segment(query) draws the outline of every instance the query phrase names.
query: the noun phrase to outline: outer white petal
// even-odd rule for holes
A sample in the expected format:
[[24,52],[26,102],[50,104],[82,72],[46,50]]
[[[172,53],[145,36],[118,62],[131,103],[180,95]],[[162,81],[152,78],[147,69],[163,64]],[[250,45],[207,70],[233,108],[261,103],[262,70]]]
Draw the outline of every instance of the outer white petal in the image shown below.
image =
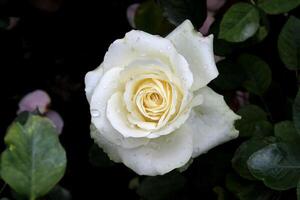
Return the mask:
[[195,30],[192,24],[189,20],[186,20],[165,38],[169,39],[173,43],[179,53],[183,55],[188,62],[194,78],[194,82],[192,88],[194,91],[200,88],[205,86],[212,80],[218,76],[218,72],[215,63],[213,49],[213,35],[209,35],[208,37],[203,37],[200,33]]
[[141,58],[154,59],[158,59],[166,64],[172,71],[181,81],[184,89],[189,89],[192,85],[193,81],[193,77],[192,73],[189,68],[189,65],[184,57],[178,53],[171,41],[168,40],[159,36],[153,35],[140,31],[133,30],[127,33],[124,39],[120,39],[111,44],[108,51],[105,55],[103,65],[105,71],[113,67],[125,67],[136,60]]
[[115,92],[111,97],[108,102],[107,111],[107,117],[114,128],[126,138],[129,137],[137,137],[135,138],[146,137],[150,132],[151,131],[146,131],[135,126],[131,127],[129,122],[127,118],[128,110],[127,112],[126,108],[123,101],[122,103],[122,98],[123,96],[121,92]]
[[149,141],[145,138],[134,138],[126,139],[116,130],[112,126],[106,116],[107,103],[111,96],[119,90],[119,85],[118,81],[120,73],[122,70],[122,68],[113,68],[104,74],[94,90],[91,100],[90,105],[92,120],[91,118],[92,123],[102,135],[109,141],[114,144],[120,145],[125,148],[133,148],[147,143]]
[[114,144],[109,141],[99,132],[95,126],[91,124],[90,128],[91,136],[94,140],[97,145],[102,148],[105,153],[109,156],[109,158],[115,162],[121,162],[121,158],[119,157],[118,150],[118,146]]
[[103,68],[101,64],[99,67],[94,70],[87,73],[85,77],[85,88],[86,96],[89,103],[91,100],[91,98],[95,88],[96,88],[98,82],[100,81],[103,74]]
[[218,145],[238,137],[238,132],[234,126],[234,121],[241,118],[237,115],[227,106],[227,105],[222,96],[216,93],[208,87],[203,87],[195,93],[202,95],[204,99],[202,104],[198,106],[193,109],[189,118],[184,125],[187,129],[193,136],[193,144],[194,148],[192,157],[196,157],[203,153],[205,153],[212,148]]
[[152,176],[164,174],[174,169],[184,166],[190,159],[192,154],[193,148],[192,134],[182,128],[180,128],[173,132],[172,134],[154,139],[150,142],[147,145],[132,149],[119,149],[119,154],[121,158],[123,163],[130,168],[140,175],[148,175]]

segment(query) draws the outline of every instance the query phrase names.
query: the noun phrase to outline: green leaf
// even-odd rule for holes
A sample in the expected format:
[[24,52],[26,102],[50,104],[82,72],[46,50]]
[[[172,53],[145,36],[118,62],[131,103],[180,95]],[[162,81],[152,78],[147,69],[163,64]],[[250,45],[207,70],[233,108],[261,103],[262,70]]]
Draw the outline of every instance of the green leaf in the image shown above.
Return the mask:
[[283,27],[279,35],[278,42],[278,49],[280,57],[283,62],[288,69],[292,70],[296,70],[300,68],[300,21],[298,18],[291,16],[287,21]]
[[299,145],[295,145],[280,143],[275,144],[271,144],[258,151],[251,155],[248,161],[248,167],[252,175],[258,179],[263,181],[265,185],[275,190],[285,190],[290,189],[296,187],[297,184],[300,177],[300,159],[299,155],[300,153],[300,149]]
[[135,22],[136,28],[152,34],[166,35],[167,34],[174,28],[163,15],[163,10],[156,4],[154,0],[147,0],[140,5],[137,10],[134,18]]
[[279,196],[275,192],[267,188],[261,184],[256,182],[250,181],[248,181],[237,176],[233,174],[229,174],[226,178],[226,188],[231,192],[240,200],[272,200],[277,199],[273,197]]
[[42,117],[31,115],[28,119],[26,123],[22,125],[18,122],[14,122],[9,128],[4,140],[8,148],[1,154],[1,176],[10,187],[18,193],[26,196],[31,200],[33,200],[44,195],[51,190],[64,174],[66,166],[66,155],[63,148],[59,142],[58,135],[55,128],[49,120]]
[[246,40],[251,37],[255,34],[259,27],[259,23],[260,19],[259,11],[253,6],[251,4],[245,3],[236,3],[226,12],[221,22],[220,29],[219,38],[231,42],[241,42]]
[[251,39],[254,44],[257,43],[258,43],[264,40],[267,36],[269,32],[270,27],[268,18],[266,14],[262,11],[259,11],[260,17],[260,25],[257,31],[253,37],[252,39],[251,37]]
[[300,144],[300,135],[298,135],[294,125],[293,122],[289,121],[282,121],[284,122],[276,123],[274,131],[275,131],[275,135],[281,142],[292,143]]
[[236,121],[235,126],[240,132],[240,137],[250,137],[256,132],[257,128],[257,124],[267,120],[267,115],[262,109],[257,106],[253,105],[249,105],[240,109],[237,113],[242,117],[241,119]]
[[244,72],[240,67],[240,66],[233,62],[229,60],[223,60],[217,63],[219,74],[219,76],[212,82],[219,88],[225,90],[232,90],[236,89],[241,86],[245,78],[245,76]]
[[152,200],[163,200],[174,199],[182,189],[183,189],[186,182],[185,178],[179,173],[177,172],[172,172],[162,176],[150,177],[145,178],[138,187],[137,192],[143,199]]
[[92,165],[96,167],[101,167],[105,168],[110,167],[114,165],[114,162],[110,160],[106,153],[104,153],[102,149],[97,146],[99,145],[93,144],[90,149],[89,154],[89,160]]
[[293,119],[296,130],[300,136],[300,90],[299,90],[296,96],[293,107]]
[[56,186],[47,194],[46,199],[47,200],[71,200],[72,198],[70,192],[64,188],[58,185]]
[[243,84],[243,85],[248,91],[252,93],[260,96],[264,94],[264,93],[269,87],[271,83],[272,77],[272,73],[267,63],[262,60],[258,57],[253,55],[247,54],[243,54],[238,58],[238,62],[244,70],[246,75],[246,79]]
[[250,156],[255,152],[275,141],[273,137],[270,137],[266,138],[262,138],[264,139],[258,138],[253,138],[241,144],[237,150],[236,151],[232,160],[232,165],[236,172],[238,172],[240,176],[246,179],[251,180],[255,180],[255,179],[251,174],[248,169],[247,162]]
[[284,13],[288,12],[293,9],[300,5],[300,0],[258,0],[257,5],[259,7],[267,13],[270,14],[277,14]]
[[206,1],[204,0],[159,0],[165,12],[165,14],[170,22],[176,26],[182,23],[184,20],[189,19],[193,24],[196,28],[200,28],[201,26],[204,22],[206,18],[207,14]]

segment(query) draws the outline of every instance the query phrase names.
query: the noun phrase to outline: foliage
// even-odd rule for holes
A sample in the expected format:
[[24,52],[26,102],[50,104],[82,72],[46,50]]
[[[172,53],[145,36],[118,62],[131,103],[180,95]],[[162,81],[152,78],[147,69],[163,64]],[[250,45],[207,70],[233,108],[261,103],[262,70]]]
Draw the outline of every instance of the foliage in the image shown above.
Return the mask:
[[[213,11],[207,9],[210,0],[142,0],[135,13],[134,22],[136,29],[164,36],[186,19],[190,19],[198,31],[209,15],[214,20],[209,33],[214,35],[214,51],[216,56],[222,56],[222,60],[217,63],[219,76],[208,85],[224,96],[227,102],[242,118],[234,123],[239,132],[239,138],[216,148],[188,162],[189,167],[160,176],[152,177],[138,176],[124,167],[113,163],[106,154],[88,139],[80,139],[88,136],[88,117],[82,95],[83,89],[79,83],[84,77],[72,82],[66,74],[77,77],[89,67],[99,65],[99,50],[106,49],[107,40],[118,37],[128,30],[128,24],[122,24],[120,17],[125,17],[125,7],[122,13],[112,10],[126,1],[112,0],[111,4],[101,0],[101,6],[78,5],[79,10],[73,11],[81,17],[58,18],[68,14],[72,6],[67,6],[56,14],[40,11],[28,17],[26,12],[22,12],[20,25],[11,25],[11,16],[0,17],[0,33],[2,37],[8,35],[19,36],[18,40],[2,45],[5,39],[1,40],[1,47],[16,46],[34,51],[31,59],[32,52],[20,52],[14,49],[9,50],[15,54],[8,59],[9,66],[12,70],[9,82],[4,83],[18,82],[18,87],[8,88],[3,93],[8,99],[2,109],[5,117],[1,118],[1,130],[4,140],[0,163],[0,200],[24,199],[37,200],[68,200],[75,196],[71,193],[97,194],[100,200],[106,194],[132,199],[158,200],[175,199],[181,200],[196,199],[241,200],[300,200],[300,79],[299,73],[300,65],[300,0],[227,0],[224,6]],[[52,107],[60,107],[68,118],[66,122],[66,132],[59,136],[52,123],[39,111],[20,113],[10,126],[5,135],[5,130],[15,114],[16,101],[19,97],[36,83],[40,83],[54,94]],[[45,37],[42,29],[51,30],[58,21],[63,21],[58,26],[67,27],[74,20],[74,28],[66,32],[67,38],[59,36],[63,29],[56,30]],[[36,64],[33,70],[40,70],[31,73],[31,78],[24,77],[11,66],[23,63],[25,68],[30,68],[32,63]],[[35,16],[40,16],[40,20],[28,25],[28,20],[32,20]],[[42,26],[40,25],[53,17],[57,20]],[[71,187],[70,192],[58,184],[63,177],[61,184]],[[89,14],[91,10],[103,14],[102,18],[97,15]],[[60,63],[71,58],[75,61],[65,64]],[[47,40],[51,36],[55,34],[57,41]],[[68,167],[66,153],[60,141],[66,146],[68,157]],[[74,62],[84,68],[75,69]],[[117,16],[118,20],[112,22],[112,15]],[[40,77],[35,74],[45,74],[49,71],[45,77]],[[115,186],[113,194],[107,190]],[[99,36],[107,30],[106,37]],[[43,40],[33,40],[39,35]],[[76,39],[68,39],[73,33]],[[98,33],[93,27],[100,26]],[[34,27],[41,27],[36,33]],[[28,6],[34,13],[33,5]],[[39,62],[33,59],[40,56]],[[22,59],[15,62],[16,56]],[[86,9],[86,18],[82,13]],[[55,49],[46,49],[58,45]],[[93,199],[86,196],[82,199]],[[43,2],[33,0],[27,2]],[[0,6],[6,2],[1,0]],[[95,39],[101,37],[104,41]],[[49,61],[50,57],[57,59]],[[85,59],[79,60],[80,55]],[[110,5],[109,9],[103,5]],[[55,55],[51,52],[60,52]]]

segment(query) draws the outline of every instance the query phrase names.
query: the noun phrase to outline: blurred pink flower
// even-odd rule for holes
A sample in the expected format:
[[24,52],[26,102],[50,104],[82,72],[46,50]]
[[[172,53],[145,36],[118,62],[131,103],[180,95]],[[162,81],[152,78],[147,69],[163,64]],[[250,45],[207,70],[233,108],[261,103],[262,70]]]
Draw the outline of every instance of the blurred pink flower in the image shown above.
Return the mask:
[[24,111],[34,112],[37,108],[41,114],[44,114],[47,110],[48,105],[50,104],[51,100],[49,96],[45,91],[41,90],[36,90],[34,91],[29,93],[22,98],[19,103],[19,109],[17,112],[18,114]]
[[64,124],[64,122],[61,116],[55,111],[51,110],[47,112],[45,116],[51,120],[55,126],[55,127],[60,135],[61,131],[62,132]]
[[203,35],[207,35],[209,32],[210,27],[213,23],[215,20],[214,16],[213,18],[213,13],[209,12],[208,11],[207,17],[201,28],[199,29],[199,33],[200,31]]
[[216,12],[218,10],[225,4],[226,0],[207,0],[207,8],[209,11]]
[[140,5],[139,3],[137,3],[130,5],[127,9],[127,19],[129,23],[131,26],[131,27],[135,28],[135,24],[134,20],[135,14],[137,10]]
[[50,96],[44,91],[42,90],[36,90],[34,91],[29,93],[22,98],[19,103],[19,108],[17,112],[17,114],[18,114],[25,111],[32,112],[36,111],[37,109],[40,113],[40,114],[46,117],[52,121],[54,126],[57,130],[59,134],[61,133],[63,128],[64,124],[62,117],[55,111],[51,110],[48,110],[48,107],[51,102]]
[[20,19],[21,18],[15,17],[9,17],[9,22],[7,28],[6,26],[6,30],[10,30],[14,28],[14,26],[15,28],[17,24]]
[[242,107],[249,104],[249,93],[247,92],[240,91],[236,91],[235,96],[233,98],[231,104],[230,102],[230,107],[235,111],[237,111]]

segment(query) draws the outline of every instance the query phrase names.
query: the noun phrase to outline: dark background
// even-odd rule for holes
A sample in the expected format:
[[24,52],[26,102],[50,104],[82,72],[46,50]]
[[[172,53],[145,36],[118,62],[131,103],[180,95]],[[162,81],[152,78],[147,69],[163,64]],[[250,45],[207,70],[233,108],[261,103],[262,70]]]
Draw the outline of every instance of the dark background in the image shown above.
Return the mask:
[[[67,152],[68,164],[66,173],[61,182],[62,186],[70,190],[74,199],[108,199],[114,199],[118,197],[137,199],[135,192],[128,189],[128,181],[136,175],[128,169],[120,165],[104,170],[91,166],[88,160],[88,151],[93,142],[89,135],[90,118],[88,105],[85,97],[83,80],[86,72],[95,68],[101,63],[104,55],[110,43],[116,39],[122,37],[131,28],[127,21],[126,12],[127,7],[136,1],[130,0],[112,0],[108,1],[96,0],[86,0],[82,1],[72,0],[52,0],[48,1],[34,0],[0,0],[0,19],[6,19],[13,16],[19,18],[17,25],[11,30],[0,29],[0,89],[1,93],[0,124],[0,134],[2,138],[7,128],[16,116],[17,104],[23,95],[36,89],[42,89],[48,92],[52,99],[51,108],[58,111],[64,119],[65,126],[60,139]],[[1,140],[1,152],[4,148],[3,139]],[[7,187],[1,196],[10,191]]]
[[[0,148],[1,152],[5,149],[3,138],[7,128],[16,116],[19,100],[27,93],[37,89],[44,89],[52,98],[51,109],[58,111],[63,117],[65,125],[60,139],[67,152],[68,164],[66,173],[60,184],[71,192],[73,199],[114,199],[121,198],[134,200],[139,198],[135,191],[128,189],[128,182],[137,175],[120,163],[108,168],[98,168],[91,165],[89,161],[89,150],[93,142],[89,134],[90,117],[88,104],[85,97],[83,80],[86,73],[99,66],[108,47],[115,39],[123,37],[131,28],[127,22],[126,13],[127,7],[139,0],[81,0],[0,0],[0,21],[16,16],[19,20],[16,26],[10,30],[0,29]],[[278,34],[287,18],[283,15],[270,17],[271,29],[268,37],[261,43],[254,47],[245,47],[243,51],[264,57],[271,67],[273,75],[273,85],[265,97],[275,122],[286,119],[290,114],[286,114],[286,96],[294,97],[296,93],[297,81],[294,73],[284,68],[278,56],[276,44]],[[207,154],[196,159],[191,167],[184,174],[188,181],[184,198],[178,195],[177,199],[217,199],[212,190],[215,183],[224,184],[225,174],[223,168],[232,172],[230,161],[234,152],[242,141],[238,139],[220,146],[212,150]],[[291,199],[290,196],[294,197],[294,191],[289,191],[284,194],[280,194],[283,199]],[[218,14],[218,18],[235,0],[229,0],[225,7]],[[6,187],[0,197],[10,195],[9,187]],[[299,8],[291,13],[299,17]],[[234,56],[240,54],[239,49],[231,55]],[[259,99],[251,99],[252,102],[259,102]]]

